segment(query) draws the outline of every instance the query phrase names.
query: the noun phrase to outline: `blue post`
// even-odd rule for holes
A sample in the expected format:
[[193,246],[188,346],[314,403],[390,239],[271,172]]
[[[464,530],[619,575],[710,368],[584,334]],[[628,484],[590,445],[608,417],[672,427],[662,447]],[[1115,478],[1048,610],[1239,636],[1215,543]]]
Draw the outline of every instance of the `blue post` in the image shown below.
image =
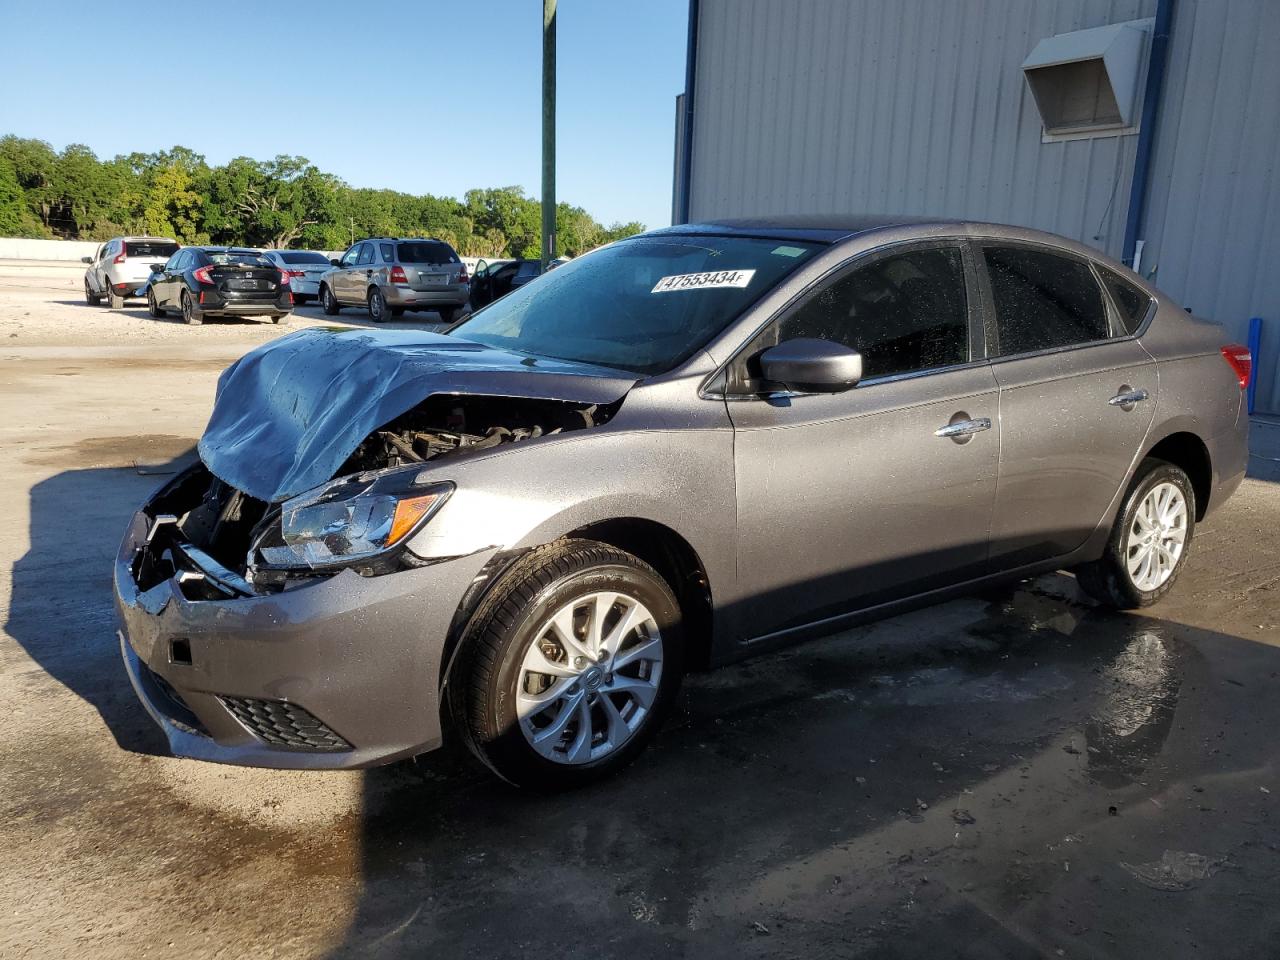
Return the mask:
[[1251,358],[1251,369],[1246,396],[1248,414],[1253,415],[1255,408],[1255,400],[1259,371],[1258,367],[1261,343],[1262,317],[1254,317],[1249,320],[1248,340],[1247,344]]

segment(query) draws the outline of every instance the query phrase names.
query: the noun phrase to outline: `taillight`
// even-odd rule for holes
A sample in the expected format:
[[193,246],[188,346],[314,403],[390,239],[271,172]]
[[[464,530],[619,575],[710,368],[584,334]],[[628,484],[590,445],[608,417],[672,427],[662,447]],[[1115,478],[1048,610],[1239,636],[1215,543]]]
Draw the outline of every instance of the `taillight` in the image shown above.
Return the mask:
[[1245,390],[1248,386],[1251,376],[1252,360],[1249,349],[1245,346],[1238,344],[1229,344],[1221,348],[1222,355],[1237,377],[1240,389]]
[[113,263],[117,264],[121,264],[125,262],[127,258],[127,248],[122,246],[121,252],[114,258]]
[[400,284],[407,284],[408,282],[406,274],[401,266],[397,264],[392,267],[389,274],[389,279],[391,283]]
[[282,281],[282,285],[288,285],[292,279],[298,279],[306,277],[305,271],[301,270],[281,270]]
[[193,270],[193,276],[197,282],[202,284],[213,285],[214,282],[211,276],[209,266],[204,266]]
[[465,263],[460,266],[458,281],[460,283],[469,283],[469,273]]

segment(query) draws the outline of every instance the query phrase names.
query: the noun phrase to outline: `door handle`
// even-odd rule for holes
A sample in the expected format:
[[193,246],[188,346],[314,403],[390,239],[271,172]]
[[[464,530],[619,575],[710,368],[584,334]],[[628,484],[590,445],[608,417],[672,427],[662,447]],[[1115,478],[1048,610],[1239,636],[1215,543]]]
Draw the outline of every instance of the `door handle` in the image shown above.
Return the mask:
[[992,425],[990,418],[983,417],[952,422],[938,429],[934,433],[935,437],[956,439],[969,437],[975,434],[991,429]]
[[1123,409],[1130,409],[1137,403],[1149,399],[1149,392],[1145,389],[1132,389],[1122,386],[1121,391],[1107,401],[1109,405],[1117,406]]

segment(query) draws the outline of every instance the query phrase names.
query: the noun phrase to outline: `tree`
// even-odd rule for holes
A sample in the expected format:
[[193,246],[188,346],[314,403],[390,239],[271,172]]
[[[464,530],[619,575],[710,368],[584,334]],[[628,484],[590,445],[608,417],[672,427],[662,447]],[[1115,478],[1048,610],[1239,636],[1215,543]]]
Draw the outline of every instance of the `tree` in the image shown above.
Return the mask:
[[304,158],[281,155],[271,161],[259,162],[241,156],[211,173],[205,223],[211,235],[227,241],[280,248],[287,247],[300,238],[308,227],[333,220],[339,180],[321,172]]
[[6,157],[0,155],[0,236],[15,237],[49,238],[52,234],[31,211],[13,165]]

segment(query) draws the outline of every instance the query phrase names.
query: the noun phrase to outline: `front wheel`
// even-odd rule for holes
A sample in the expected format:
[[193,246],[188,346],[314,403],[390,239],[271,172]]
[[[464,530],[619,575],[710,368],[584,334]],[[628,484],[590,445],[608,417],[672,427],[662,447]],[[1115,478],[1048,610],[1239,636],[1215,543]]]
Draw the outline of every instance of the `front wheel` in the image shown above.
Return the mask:
[[93,306],[98,306],[101,302],[101,295],[94,293],[87,278],[84,281],[84,286],[85,298],[88,305]]
[[464,640],[448,696],[456,719],[474,753],[501,777],[517,785],[542,790],[568,789],[610,775],[635,759],[655,733],[674,702],[682,677],[682,613],[669,585],[652,567],[628,553],[595,541],[565,540],[538,548],[517,562],[480,606]]
[[338,314],[340,310],[340,306],[330,288],[326,285],[321,288],[320,297],[322,310],[325,315],[334,316]]
[[1195,492],[1188,476],[1181,468],[1161,460],[1149,458],[1141,463],[1119,513],[1102,558],[1076,569],[1077,580],[1083,590],[1102,604],[1120,609],[1133,609],[1153,605],[1171,589],[1188,555],[1195,527],[1196,507]]

